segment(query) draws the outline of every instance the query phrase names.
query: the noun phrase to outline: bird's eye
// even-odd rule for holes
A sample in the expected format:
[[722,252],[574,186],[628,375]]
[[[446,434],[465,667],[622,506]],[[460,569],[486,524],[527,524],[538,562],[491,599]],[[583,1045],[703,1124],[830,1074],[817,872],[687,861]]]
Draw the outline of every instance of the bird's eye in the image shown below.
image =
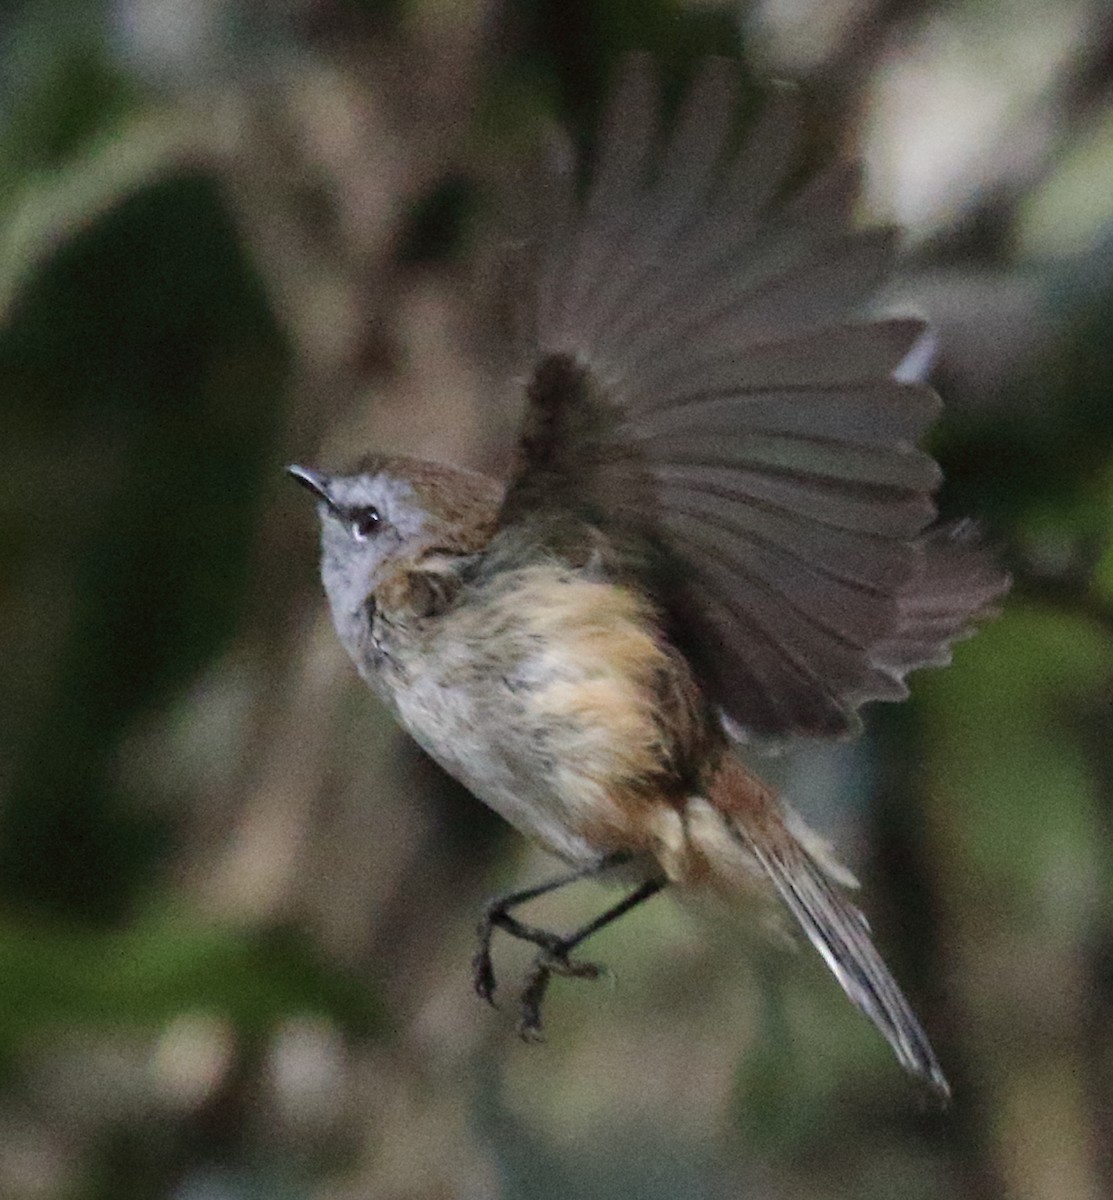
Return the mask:
[[365,541],[379,532],[382,524],[382,518],[378,509],[373,506],[367,506],[354,509],[350,512],[351,531],[356,540]]

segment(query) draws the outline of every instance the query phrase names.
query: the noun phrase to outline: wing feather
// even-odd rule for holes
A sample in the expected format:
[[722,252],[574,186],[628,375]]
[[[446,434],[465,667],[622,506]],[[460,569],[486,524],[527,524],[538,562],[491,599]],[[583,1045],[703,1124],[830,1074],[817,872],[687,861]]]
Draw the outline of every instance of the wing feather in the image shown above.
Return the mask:
[[[584,221],[563,236],[564,260],[557,252],[557,273],[550,271],[546,283],[552,321],[539,327],[539,336],[554,347],[573,344],[586,316],[592,326],[598,318],[594,302],[603,270],[619,248],[629,243],[639,204],[638,197],[653,157],[657,134],[657,96],[649,60],[633,55],[626,63],[605,117],[599,145],[598,165],[585,205]],[[620,255],[618,269],[623,269]]]
[[861,444],[880,448],[907,444],[909,452],[938,407],[934,392],[920,384],[869,383],[861,385],[843,384],[787,386],[733,385],[701,392],[683,392],[666,398],[649,413],[639,414],[635,429],[642,439],[674,435],[685,428],[698,427],[709,433],[737,434],[739,415],[744,415],[746,430],[829,441],[834,444]]
[[635,378],[644,404],[652,402],[663,406],[675,397],[734,389],[739,392],[796,387],[819,387],[874,383],[888,378],[899,367],[923,335],[925,323],[912,319],[894,319],[867,324],[822,326],[779,340],[758,341],[755,346],[711,349],[697,361],[685,361],[677,368],[653,361]]
[[739,506],[766,506],[798,517],[802,526],[811,530],[817,538],[823,537],[825,528],[844,529],[875,533],[890,538],[900,538],[910,529],[922,529],[935,510],[921,492],[875,485],[851,485],[835,480],[702,465],[662,463],[653,473],[664,511],[688,492],[723,496]]
[[[812,243],[793,245],[788,239],[752,248],[752,258],[715,264],[699,260],[697,249],[677,263],[673,274],[657,278],[655,291],[629,312],[616,337],[600,344],[592,331],[577,340],[604,377],[630,377],[633,382],[648,367],[681,371],[699,362],[708,349],[731,349],[741,358],[752,347],[836,320],[861,307],[878,289],[891,251],[892,234],[886,231]],[[650,389],[639,387],[637,391],[649,399]]]
[[512,481],[501,517],[504,526],[563,509],[607,528],[612,537],[655,548],[671,567],[658,599],[713,696],[732,723],[764,735],[847,732],[862,701],[905,695],[904,674],[917,666],[946,661],[950,646],[1002,593],[1006,579],[963,533],[925,533],[933,518],[939,467],[916,445],[938,411],[938,400],[928,388],[893,378],[925,330],[917,319],[870,320],[861,313],[889,272],[895,236],[891,229],[856,230],[851,223],[862,183],[858,165],[837,165],[791,191],[801,127],[799,99],[789,88],[775,93],[740,152],[735,151],[736,73],[725,59],[706,62],[667,134],[661,132],[657,88],[646,56],[628,58],[605,118],[594,174],[584,200],[577,203],[570,156],[557,155],[548,188],[555,199],[538,281],[536,364],[517,478]]

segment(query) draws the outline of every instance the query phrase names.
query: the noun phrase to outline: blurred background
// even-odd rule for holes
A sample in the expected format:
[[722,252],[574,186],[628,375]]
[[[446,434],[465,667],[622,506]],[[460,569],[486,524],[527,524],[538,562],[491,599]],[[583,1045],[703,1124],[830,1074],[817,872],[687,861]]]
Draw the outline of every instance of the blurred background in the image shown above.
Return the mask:
[[[1092,0],[773,0],[735,5],[675,0],[27,0],[0,8],[0,659],[0,1196],[8,1200],[487,1200],[636,1197],[1089,1200],[1113,1193],[1113,5]],[[861,153],[869,169],[864,217],[903,223],[906,252],[890,300],[928,313],[940,336],[934,377],[948,404],[932,443],[947,472],[943,511],[980,514],[1016,576],[1005,616],[958,651],[953,669],[916,676],[910,704],[872,709],[867,736],[850,747],[810,747],[765,766],[862,877],[876,936],[929,1030],[955,1088],[955,1105],[942,1113],[907,1079],[815,959],[698,922],[666,898],[645,906],[591,944],[613,982],[554,985],[544,1046],[516,1041],[511,1006],[489,1011],[469,991],[474,918],[485,895],[543,878],[552,866],[440,774],[385,718],[336,645],[317,584],[314,515],[280,465],[342,463],[373,447],[500,469],[514,400],[489,381],[508,327],[491,295],[487,230],[547,120],[559,119],[588,145],[616,56],[633,47],[654,51],[674,95],[705,52],[735,55],[753,107],[767,79],[801,81],[815,158]],[[587,885],[531,910],[559,929],[597,911],[605,894]],[[497,964],[509,984],[527,963],[521,948],[499,944]]]

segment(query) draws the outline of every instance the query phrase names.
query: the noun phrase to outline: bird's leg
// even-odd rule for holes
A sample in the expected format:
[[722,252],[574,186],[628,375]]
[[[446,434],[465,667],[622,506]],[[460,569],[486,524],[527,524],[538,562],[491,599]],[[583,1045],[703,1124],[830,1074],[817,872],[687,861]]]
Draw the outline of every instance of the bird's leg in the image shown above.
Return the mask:
[[573,933],[563,937],[547,935],[545,942],[537,942],[539,949],[520,997],[519,1035],[526,1041],[539,1041],[541,1034],[541,1006],[553,974],[568,975],[579,978],[597,978],[600,973],[599,965],[592,963],[571,963],[568,958],[569,952],[596,932],[619,918],[663,889],[668,881],[662,877],[654,877],[647,880],[622,900]]
[[605,857],[599,861],[552,879],[542,884],[492,899],[485,904],[477,929],[478,945],[473,960],[473,984],[479,997],[492,1004],[496,983],[491,957],[491,944],[494,928],[500,928],[515,937],[532,943],[541,949],[558,953],[562,940],[559,935],[524,924],[510,915],[510,910],[534,899],[577,881],[595,877],[612,867],[627,862],[630,856],[624,853],[616,853]]

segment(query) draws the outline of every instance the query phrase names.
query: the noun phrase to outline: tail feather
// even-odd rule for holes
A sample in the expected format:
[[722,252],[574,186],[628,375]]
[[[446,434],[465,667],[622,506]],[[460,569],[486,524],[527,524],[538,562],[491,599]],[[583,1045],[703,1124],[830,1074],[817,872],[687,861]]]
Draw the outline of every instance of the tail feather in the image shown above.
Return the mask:
[[825,873],[798,843],[786,839],[785,845],[775,848],[760,845],[738,828],[739,835],[771,879],[782,899],[853,1003],[873,1022],[892,1048],[903,1068],[923,1080],[945,1099],[951,1092],[928,1038],[896,982],[872,942],[865,916],[838,892]]
[[[841,893],[836,882],[847,875],[837,864],[827,862],[817,838],[815,854],[793,828],[793,816],[732,757],[725,760],[710,790],[709,800],[723,820],[736,844],[759,866],[852,1002],[868,1017],[887,1040],[904,1069],[927,1083],[943,1100],[949,1097],[951,1091],[927,1036],[872,941],[865,916]],[[705,853],[712,847],[705,842]]]

